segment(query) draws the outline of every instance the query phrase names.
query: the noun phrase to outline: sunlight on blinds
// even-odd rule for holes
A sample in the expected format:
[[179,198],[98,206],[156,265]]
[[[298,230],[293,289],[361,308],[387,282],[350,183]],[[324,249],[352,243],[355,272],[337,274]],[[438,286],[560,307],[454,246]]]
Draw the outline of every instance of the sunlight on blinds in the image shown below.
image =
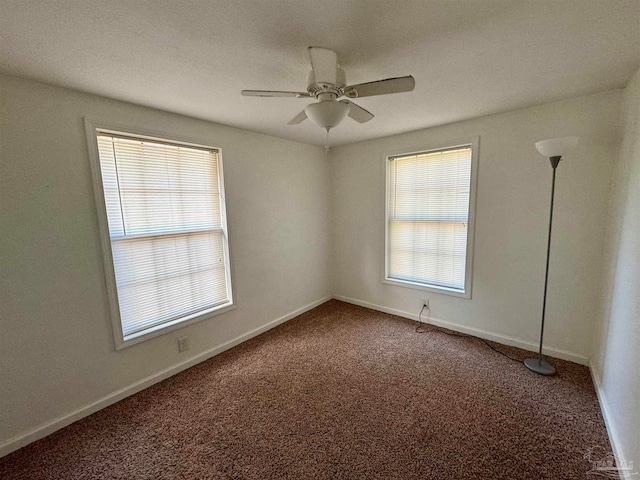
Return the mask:
[[222,216],[219,174],[219,156],[218,151],[99,133],[97,139],[122,326],[124,337],[229,302],[228,281],[228,269],[225,263],[225,234],[222,228]]
[[388,277],[394,279],[461,290],[465,288],[465,274],[471,169],[471,147],[459,147],[451,149],[390,158],[389,164],[388,219]]

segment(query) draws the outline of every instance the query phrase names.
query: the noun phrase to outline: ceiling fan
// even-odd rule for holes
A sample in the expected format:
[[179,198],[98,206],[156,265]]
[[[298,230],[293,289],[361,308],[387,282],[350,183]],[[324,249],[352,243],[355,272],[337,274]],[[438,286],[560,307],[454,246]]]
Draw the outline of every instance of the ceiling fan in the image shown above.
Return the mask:
[[412,76],[408,76],[386,79],[354,85],[347,86],[345,73],[339,66],[337,55],[334,51],[326,48],[310,46],[308,50],[311,63],[311,69],[308,74],[307,92],[249,90],[241,90],[243,96],[278,97],[316,98],[319,102],[310,104],[287,124],[291,125],[298,124],[308,118],[327,131],[327,136],[330,129],[338,125],[347,115],[358,122],[364,123],[372,119],[375,115],[347,99],[337,100],[344,96],[350,99],[370,96],[413,91],[416,82]]

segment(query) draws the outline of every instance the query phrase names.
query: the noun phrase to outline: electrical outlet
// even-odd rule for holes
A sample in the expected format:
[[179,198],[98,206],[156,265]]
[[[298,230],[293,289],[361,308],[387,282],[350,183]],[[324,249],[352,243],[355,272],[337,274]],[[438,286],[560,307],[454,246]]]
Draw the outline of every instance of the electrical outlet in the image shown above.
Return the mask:
[[422,303],[423,307],[426,306],[428,308],[430,308],[429,303],[429,299],[427,298],[422,298]]
[[184,336],[186,337],[181,337],[177,339],[178,345],[178,349],[179,353],[185,351],[189,349],[189,346],[188,337]]

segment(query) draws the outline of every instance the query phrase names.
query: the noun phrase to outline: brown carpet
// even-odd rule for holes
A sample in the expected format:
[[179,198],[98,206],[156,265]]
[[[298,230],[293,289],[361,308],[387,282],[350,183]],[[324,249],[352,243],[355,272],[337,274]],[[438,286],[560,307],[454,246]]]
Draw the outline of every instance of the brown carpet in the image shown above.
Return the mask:
[[[478,340],[448,336],[440,332],[416,333],[415,322],[332,300],[279,327],[0,459],[0,479],[284,479],[572,479],[595,478],[587,473],[592,465],[582,457],[589,447],[598,447],[601,452],[611,452],[588,369],[569,362],[551,359],[560,373],[554,377],[541,377],[493,351]],[[531,356],[525,351],[493,344],[516,358]]]

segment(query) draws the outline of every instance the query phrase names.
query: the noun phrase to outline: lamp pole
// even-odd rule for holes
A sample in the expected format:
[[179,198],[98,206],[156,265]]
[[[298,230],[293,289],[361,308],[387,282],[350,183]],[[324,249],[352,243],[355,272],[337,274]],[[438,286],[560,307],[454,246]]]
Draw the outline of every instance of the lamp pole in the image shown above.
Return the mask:
[[556,373],[556,369],[544,359],[542,355],[544,328],[545,324],[547,298],[550,256],[551,240],[553,220],[554,200],[555,191],[556,171],[564,151],[575,146],[578,142],[578,137],[563,137],[536,142],[536,147],[539,153],[549,159],[552,167],[552,182],[548,231],[543,301],[539,348],[537,358],[529,358],[524,361],[525,366],[530,370],[541,375],[552,375]]
[[541,375],[552,375],[557,372],[554,367],[542,357],[542,341],[544,334],[544,322],[547,309],[547,288],[549,284],[549,259],[551,251],[551,229],[553,226],[553,199],[556,188],[556,170],[564,152],[569,149],[576,146],[578,142],[578,137],[565,137],[561,138],[553,138],[536,142],[536,147],[539,153],[549,159],[553,173],[551,180],[551,204],[549,207],[549,233],[547,237],[547,263],[544,273],[544,298],[542,302],[542,325],[540,328],[540,346],[536,358],[528,358],[523,362],[528,369]]
[[552,175],[552,183],[550,205],[549,223],[548,232],[546,260],[542,314],[539,349],[537,359],[525,359],[525,364],[530,370],[543,375],[551,375],[555,373],[556,369],[542,358],[542,353],[545,319],[547,298],[548,280],[550,257],[550,252],[552,231],[555,187],[556,170],[562,156],[552,156],[550,160],[553,172]]

